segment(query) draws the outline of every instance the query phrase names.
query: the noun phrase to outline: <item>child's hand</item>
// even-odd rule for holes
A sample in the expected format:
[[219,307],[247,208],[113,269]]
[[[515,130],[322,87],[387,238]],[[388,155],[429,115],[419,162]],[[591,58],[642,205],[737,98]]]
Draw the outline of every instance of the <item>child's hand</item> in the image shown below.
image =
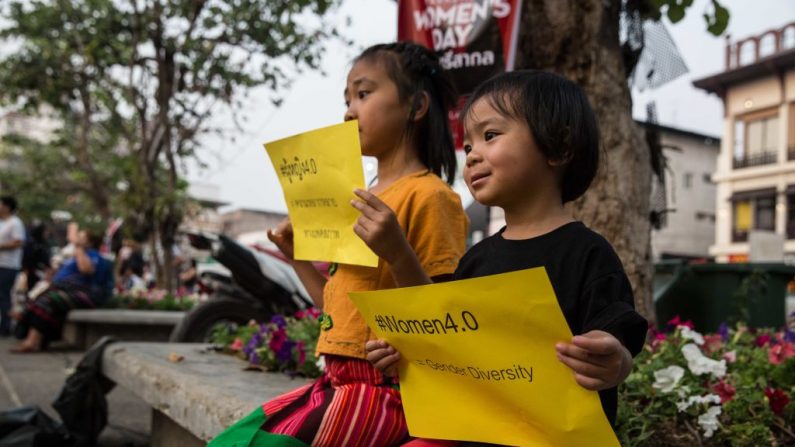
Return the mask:
[[354,226],[354,231],[373,251],[377,255],[389,263],[394,264],[411,249],[393,211],[383,202],[373,194],[363,190],[357,189],[353,192],[362,200],[352,200],[351,205],[362,213]]
[[286,257],[291,260],[294,258],[293,229],[289,218],[285,218],[277,227],[275,230],[268,230],[267,235],[268,239],[273,242]]
[[574,371],[577,383],[586,389],[596,391],[612,388],[623,382],[631,370],[632,366],[632,358],[628,350],[623,346],[619,340],[607,332],[595,330],[572,338],[572,344],[564,343],[557,343],[556,348],[558,359]]
[[401,357],[399,352],[395,350],[392,346],[382,340],[371,340],[366,343],[365,348],[367,353],[366,358],[372,365],[386,376],[391,377],[395,377],[397,373],[398,362]]

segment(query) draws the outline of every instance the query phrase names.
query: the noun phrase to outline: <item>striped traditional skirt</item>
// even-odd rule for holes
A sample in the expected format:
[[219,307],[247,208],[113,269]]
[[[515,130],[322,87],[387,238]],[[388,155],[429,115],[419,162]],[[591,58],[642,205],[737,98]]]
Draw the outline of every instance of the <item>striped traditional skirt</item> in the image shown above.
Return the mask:
[[399,392],[393,384],[365,360],[334,356],[325,356],[326,366],[324,374],[315,382],[287,393],[265,404],[223,432],[210,443],[208,447],[233,447],[266,446],[305,447],[309,446],[326,447],[370,446],[377,447],[398,446],[409,440]]
[[73,309],[83,309],[97,307],[89,294],[89,288],[71,284],[60,284],[51,286],[34,300],[28,303],[18,326],[17,337],[24,338],[29,327],[36,328],[44,337],[45,343],[60,339],[63,325],[68,312]]

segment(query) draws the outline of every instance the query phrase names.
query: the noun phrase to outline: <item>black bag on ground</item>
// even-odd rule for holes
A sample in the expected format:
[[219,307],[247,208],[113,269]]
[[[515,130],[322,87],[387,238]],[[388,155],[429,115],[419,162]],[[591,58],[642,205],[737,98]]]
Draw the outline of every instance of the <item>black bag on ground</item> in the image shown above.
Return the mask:
[[108,417],[108,406],[105,396],[116,384],[103,376],[101,371],[102,361],[102,354],[106,346],[114,341],[112,337],[105,336],[94,344],[85,354],[78,365],[76,371],[68,377],[58,396],[52,405],[61,417],[64,426],[75,439],[74,447],[92,447],[96,445],[97,438],[107,423]]
[[51,418],[39,408],[34,406],[27,406],[0,412],[0,447],[71,447],[75,444],[62,425]]

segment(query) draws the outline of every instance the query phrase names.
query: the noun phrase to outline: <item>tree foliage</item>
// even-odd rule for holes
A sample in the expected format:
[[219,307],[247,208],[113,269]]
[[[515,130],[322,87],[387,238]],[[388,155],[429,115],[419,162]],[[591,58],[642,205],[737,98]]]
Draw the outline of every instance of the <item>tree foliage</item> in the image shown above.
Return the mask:
[[[238,114],[243,94],[252,87],[265,86],[272,92],[271,100],[278,105],[283,89],[297,70],[317,68],[325,39],[339,37],[335,29],[322,22],[341,0],[10,0],[0,11],[9,25],[0,31],[0,38],[20,48],[0,60],[0,97],[6,103],[34,113],[45,103],[59,113],[73,138],[65,142],[65,152],[78,161],[87,186],[96,191],[94,203],[100,209],[102,201],[124,204],[129,218],[141,229],[155,236],[162,247],[172,246],[184,204],[184,183],[180,179],[180,161],[193,156],[203,134],[224,132],[210,119],[221,107]],[[118,203],[109,194],[115,187],[116,167],[107,172],[103,160],[120,161],[121,170],[127,177]],[[154,262],[170,267],[171,250],[160,250],[165,257]],[[171,273],[162,278],[170,282]]]

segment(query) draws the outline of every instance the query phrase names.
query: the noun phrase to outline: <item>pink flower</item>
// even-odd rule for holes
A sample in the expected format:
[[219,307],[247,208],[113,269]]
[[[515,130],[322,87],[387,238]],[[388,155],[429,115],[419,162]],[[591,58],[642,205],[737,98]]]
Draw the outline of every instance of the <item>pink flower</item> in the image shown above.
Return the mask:
[[771,337],[769,334],[763,334],[758,336],[757,336],[754,342],[755,346],[760,347],[762,347],[770,343]]
[[294,315],[294,317],[298,320],[300,320],[304,318],[306,314],[303,310],[298,310]]
[[675,328],[681,326],[686,326],[692,330],[696,327],[695,326],[690,320],[684,321],[682,321],[679,315],[676,315],[675,317],[670,320],[669,320],[667,324],[674,327]]
[[307,314],[313,318],[317,318],[322,314],[321,310],[315,307],[310,307],[307,311],[306,310]]
[[723,354],[722,358],[728,363],[732,363],[736,362],[736,351],[732,350]]
[[654,339],[656,341],[665,341],[666,339],[666,334],[662,332],[659,332],[655,334]]
[[795,357],[795,349],[791,343],[778,343],[780,344],[770,345],[768,349],[768,359],[770,363],[775,365],[779,365],[785,361],[790,358]]
[[710,355],[718,351],[722,346],[723,342],[722,338],[720,334],[710,334],[703,337],[705,342],[702,346],[702,350],[707,354]]
[[230,346],[230,349],[234,351],[239,351],[242,349],[243,345],[241,338],[237,337]]
[[733,398],[736,393],[736,388],[722,380],[718,384],[713,387],[714,392],[720,396],[721,404],[723,404],[733,399]]
[[789,397],[783,390],[779,389],[774,389],[769,387],[765,389],[764,393],[768,400],[771,410],[776,414],[781,415],[784,409],[790,401]]

